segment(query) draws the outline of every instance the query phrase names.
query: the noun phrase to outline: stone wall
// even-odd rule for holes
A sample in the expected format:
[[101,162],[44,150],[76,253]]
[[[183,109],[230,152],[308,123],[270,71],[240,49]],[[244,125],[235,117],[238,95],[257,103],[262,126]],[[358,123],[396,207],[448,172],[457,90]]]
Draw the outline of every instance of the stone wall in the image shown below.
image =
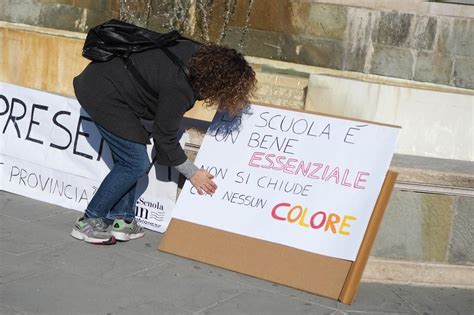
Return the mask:
[[317,2],[282,0],[276,6],[273,0],[236,0],[216,1],[194,0],[35,0],[5,0],[0,3],[0,20],[74,31],[86,32],[90,27],[113,17],[119,17],[159,31],[176,28],[199,40],[222,43],[241,50],[247,55],[276,59],[297,63],[406,79],[474,89],[474,19],[443,16],[433,16],[378,9],[371,9],[341,5],[334,5]]
[[421,193],[396,189],[393,193],[372,252],[373,256],[396,259],[458,264],[474,265],[474,251],[471,242],[473,235],[472,229],[466,227],[474,224],[474,217],[472,213],[474,206],[474,197],[457,196],[428,193]]

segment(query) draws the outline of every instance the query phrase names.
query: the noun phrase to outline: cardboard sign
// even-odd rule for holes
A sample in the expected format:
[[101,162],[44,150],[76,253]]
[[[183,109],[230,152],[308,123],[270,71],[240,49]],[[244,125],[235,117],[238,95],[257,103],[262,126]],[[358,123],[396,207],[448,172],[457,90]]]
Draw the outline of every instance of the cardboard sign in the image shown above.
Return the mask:
[[[77,100],[49,93],[0,82],[0,189],[76,210],[84,211],[105,176],[113,165],[109,151],[91,119],[81,108]],[[171,216],[171,209],[175,204],[178,172],[165,166],[151,169],[149,176],[145,176],[138,182],[136,212],[137,218],[143,226],[161,232],[165,232]],[[151,153],[151,144],[147,149]]]
[[222,114],[216,116],[205,137],[195,163],[214,175],[219,190],[212,196],[200,196],[189,183],[185,185],[173,213],[173,218],[192,223],[339,259],[355,261],[388,169],[399,133],[399,127],[370,123],[264,106],[252,105],[248,113],[232,118]]

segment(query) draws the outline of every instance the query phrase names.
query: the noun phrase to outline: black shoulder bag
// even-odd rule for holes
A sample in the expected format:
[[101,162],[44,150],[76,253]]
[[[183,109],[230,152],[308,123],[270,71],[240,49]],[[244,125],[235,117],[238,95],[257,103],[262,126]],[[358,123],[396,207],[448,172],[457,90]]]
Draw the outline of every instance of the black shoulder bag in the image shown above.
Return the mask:
[[[159,93],[153,90],[136,68],[129,56],[134,53],[156,48],[160,48],[183,72],[186,78],[191,86],[190,72],[187,66],[173,53],[167,48],[176,44],[180,40],[189,40],[176,31],[171,31],[167,33],[160,33],[118,20],[113,19],[89,29],[83,48],[82,55],[86,58],[95,61],[103,62],[108,61],[115,57],[119,57],[123,62],[125,67],[139,84],[150,94],[159,99]],[[147,108],[152,113],[153,109]]]

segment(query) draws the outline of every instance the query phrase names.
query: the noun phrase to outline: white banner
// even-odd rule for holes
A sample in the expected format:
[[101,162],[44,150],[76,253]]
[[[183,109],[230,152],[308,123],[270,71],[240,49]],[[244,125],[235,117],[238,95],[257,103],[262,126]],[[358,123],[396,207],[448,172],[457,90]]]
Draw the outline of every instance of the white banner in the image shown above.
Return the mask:
[[173,217],[179,219],[328,256],[349,260],[355,260],[391,160],[400,128],[267,107],[253,105],[249,114],[231,119],[223,115],[217,115],[207,133],[195,162],[214,175],[218,189],[213,196],[199,196],[189,183],[185,185],[173,213]]
[[[0,82],[0,189],[76,210],[84,211],[95,192],[113,164],[107,147],[89,116],[81,108],[77,100],[49,93]],[[171,211],[175,204],[178,173],[172,168],[160,166],[152,169],[148,175],[139,180],[137,189],[138,199],[135,211],[142,226],[161,232],[165,231],[170,220]],[[150,155],[152,148],[150,144],[147,149]]]

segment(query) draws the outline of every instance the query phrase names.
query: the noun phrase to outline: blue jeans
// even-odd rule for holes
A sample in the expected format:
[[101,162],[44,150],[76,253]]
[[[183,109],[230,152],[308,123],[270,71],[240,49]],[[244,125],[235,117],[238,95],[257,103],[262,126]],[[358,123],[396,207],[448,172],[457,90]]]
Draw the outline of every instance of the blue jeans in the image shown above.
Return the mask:
[[150,164],[146,148],[146,145],[126,140],[111,133],[102,127],[97,125],[98,130],[110,148],[114,165],[110,172],[104,179],[89,204],[84,214],[91,218],[104,218],[110,220],[118,219],[118,218],[130,220],[135,217],[135,206],[136,202],[135,193],[138,179],[147,173]]

